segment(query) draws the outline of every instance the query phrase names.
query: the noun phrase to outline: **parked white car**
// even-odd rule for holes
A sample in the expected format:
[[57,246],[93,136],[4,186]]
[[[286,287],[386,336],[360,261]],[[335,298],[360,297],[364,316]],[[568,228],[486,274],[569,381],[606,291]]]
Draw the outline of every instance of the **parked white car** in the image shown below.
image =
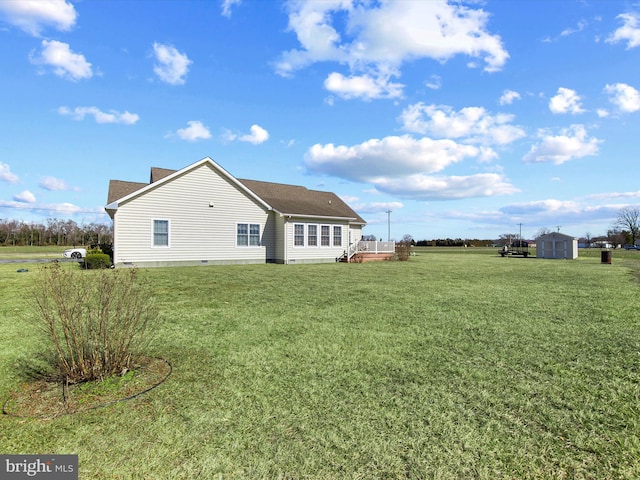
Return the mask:
[[86,249],[84,248],[75,248],[71,249],[68,249],[64,251],[62,256],[65,258],[79,259],[87,257],[86,256]]

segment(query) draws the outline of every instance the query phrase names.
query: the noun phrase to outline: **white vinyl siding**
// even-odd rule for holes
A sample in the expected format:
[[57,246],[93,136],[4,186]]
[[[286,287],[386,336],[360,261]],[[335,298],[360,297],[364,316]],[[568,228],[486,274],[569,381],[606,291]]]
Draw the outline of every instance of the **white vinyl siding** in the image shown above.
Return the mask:
[[[114,264],[164,264],[175,262],[263,263],[267,260],[267,244],[272,245],[276,235],[273,223],[273,215],[260,204],[208,164],[202,164],[180,176],[161,183],[160,188],[150,188],[142,196],[134,197],[119,205],[114,220],[114,241],[116,248]],[[153,248],[153,239],[149,239],[149,228],[140,228],[141,225],[153,224],[152,219],[168,220],[169,224],[169,248]],[[253,248],[240,247],[236,246],[237,226],[239,222],[256,225],[260,234],[251,236],[249,240],[259,244]]]

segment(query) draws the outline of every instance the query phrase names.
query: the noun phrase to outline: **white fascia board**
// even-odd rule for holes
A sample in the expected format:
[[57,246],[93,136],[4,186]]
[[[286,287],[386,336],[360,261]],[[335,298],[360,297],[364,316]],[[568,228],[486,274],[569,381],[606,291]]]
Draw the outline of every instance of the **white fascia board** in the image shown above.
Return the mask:
[[354,217],[347,217],[325,216],[310,215],[300,214],[292,214],[277,212],[280,216],[287,217],[290,219],[295,218],[299,218],[325,220],[342,220],[342,221],[346,220],[350,222],[357,219]]

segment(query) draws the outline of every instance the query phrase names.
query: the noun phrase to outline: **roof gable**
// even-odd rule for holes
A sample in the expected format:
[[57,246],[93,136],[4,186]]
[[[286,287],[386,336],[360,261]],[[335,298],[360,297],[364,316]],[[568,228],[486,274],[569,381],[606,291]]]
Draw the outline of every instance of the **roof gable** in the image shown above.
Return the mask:
[[128,182],[116,180],[110,180],[106,211],[111,213],[116,211],[119,205],[136,196],[143,194],[151,188],[155,188],[202,165],[207,164],[230,182],[235,185],[248,196],[255,200],[268,210],[274,210],[282,215],[348,219],[350,222],[366,224],[364,220],[340,198],[335,193],[308,189],[302,186],[291,185],[235,178],[211,159],[207,157],[180,170],[174,170],[155,167],[151,167],[150,183]]
[[[135,190],[126,192],[125,188],[118,188],[111,190],[112,184],[110,181],[110,190],[108,196],[108,204],[106,209],[113,211],[117,210],[118,204],[122,204],[135,196],[141,195],[148,191],[152,188],[156,188],[161,185],[204,165],[208,165],[220,175],[232,184],[236,186],[247,195],[263,205],[266,209],[270,209],[271,207],[225,170],[210,158],[206,157],[180,170],[172,170],[153,167],[150,178],[152,182],[148,184],[141,183],[135,184],[140,187]],[[123,183],[129,183],[133,188],[134,182],[129,182],[113,181]],[[118,183],[114,183],[113,186],[117,186]],[[126,195],[120,196],[121,193]]]

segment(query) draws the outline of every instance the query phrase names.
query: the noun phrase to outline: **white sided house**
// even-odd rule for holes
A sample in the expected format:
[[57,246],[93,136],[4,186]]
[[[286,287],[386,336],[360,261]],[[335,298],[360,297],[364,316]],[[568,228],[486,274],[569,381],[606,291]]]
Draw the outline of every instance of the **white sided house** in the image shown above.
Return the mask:
[[576,238],[557,232],[553,232],[541,236],[537,239],[536,248],[536,258],[559,259],[574,259],[578,257],[578,243]]
[[131,266],[140,267],[182,265],[273,263],[282,264],[332,262],[348,258],[349,253],[362,237],[362,229],[366,222],[334,193],[312,190],[305,187],[249,180],[236,179],[210,158],[207,157],[180,170],[152,168],[149,184],[111,180],[109,186],[107,212],[113,220],[114,232],[113,262],[116,267]]

